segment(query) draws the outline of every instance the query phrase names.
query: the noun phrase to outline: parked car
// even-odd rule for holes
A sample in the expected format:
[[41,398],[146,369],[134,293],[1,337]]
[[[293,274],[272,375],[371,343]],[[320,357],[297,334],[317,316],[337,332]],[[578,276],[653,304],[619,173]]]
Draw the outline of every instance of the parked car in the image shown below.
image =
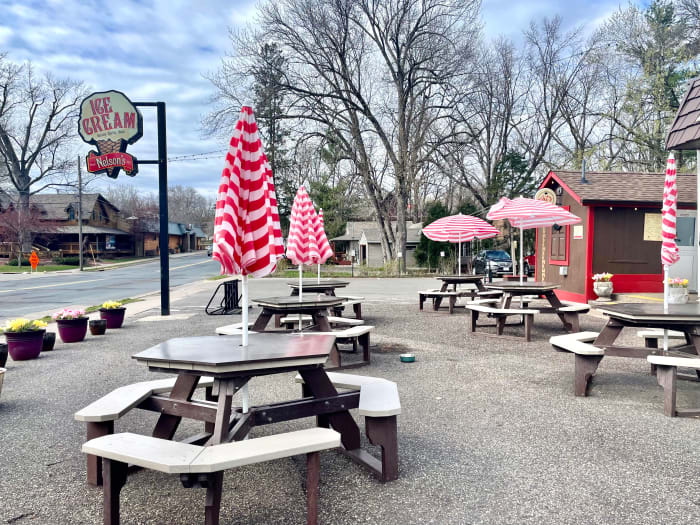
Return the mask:
[[511,257],[505,250],[483,250],[474,258],[472,267],[475,274],[486,274],[490,268],[493,275],[503,275],[512,273],[513,269]]
[[526,275],[534,275],[536,266],[536,256],[534,253],[524,257],[524,266]]

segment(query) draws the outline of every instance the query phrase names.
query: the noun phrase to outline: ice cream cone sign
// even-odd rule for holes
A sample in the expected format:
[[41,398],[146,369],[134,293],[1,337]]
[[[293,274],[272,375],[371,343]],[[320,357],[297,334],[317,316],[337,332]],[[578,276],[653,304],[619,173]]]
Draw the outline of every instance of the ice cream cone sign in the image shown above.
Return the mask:
[[79,122],[79,134],[84,141],[97,147],[98,152],[90,151],[86,159],[87,170],[92,173],[105,173],[112,178],[116,178],[121,168],[127,175],[134,176],[138,170],[138,163],[135,157],[125,152],[127,145],[135,143],[143,135],[143,122],[142,115],[128,98],[120,91],[109,91],[92,93],[81,102]]

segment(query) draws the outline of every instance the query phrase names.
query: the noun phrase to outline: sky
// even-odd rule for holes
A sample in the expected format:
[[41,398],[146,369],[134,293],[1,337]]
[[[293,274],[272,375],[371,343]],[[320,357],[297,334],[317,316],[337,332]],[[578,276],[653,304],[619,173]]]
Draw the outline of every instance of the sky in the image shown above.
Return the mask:
[[[82,81],[94,91],[115,89],[123,92],[133,101],[162,101],[166,103],[168,158],[226,150],[228,139],[206,137],[201,130],[201,119],[209,110],[213,88],[204,75],[216,71],[222,57],[230,48],[228,29],[254,22],[256,0],[123,0],[110,2],[93,0],[0,0],[0,52],[7,52],[9,59],[15,62],[31,61],[37,70]],[[606,0],[481,0],[484,32],[489,36],[505,35],[517,41],[531,20],[559,14],[567,27],[582,26],[591,29],[626,2]],[[216,196],[225,152],[204,160],[168,162],[168,184],[191,186],[207,196]],[[155,109],[141,108],[144,119],[144,137],[126,150],[140,159],[157,159]],[[142,165],[133,179],[121,173],[116,181],[109,180],[102,184],[120,185],[132,184],[147,192],[157,192],[158,184],[157,167]],[[81,143],[80,154],[87,154],[91,146]]]

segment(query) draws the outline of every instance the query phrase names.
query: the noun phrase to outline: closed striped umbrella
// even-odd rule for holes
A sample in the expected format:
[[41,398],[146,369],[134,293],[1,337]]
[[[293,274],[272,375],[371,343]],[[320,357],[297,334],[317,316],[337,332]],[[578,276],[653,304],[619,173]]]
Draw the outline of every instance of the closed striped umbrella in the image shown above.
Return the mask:
[[[230,147],[226,157],[217,199],[212,257],[221,263],[221,274],[242,276],[242,346],[248,346],[248,276],[261,277],[275,271],[277,260],[283,256],[283,247],[279,216],[271,169],[263,151],[252,107],[243,107],[230,142]],[[243,411],[248,412],[248,385],[243,386]]]
[[[661,260],[664,267],[664,311],[668,312],[669,276],[669,267],[677,262],[680,257],[678,248],[675,241],[676,235],[677,193],[677,189],[675,159],[673,153],[670,153],[667,162],[663,196],[662,217],[662,235]],[[668,331],[664,329],[663,348],[664,352],[668,350]]]
[[320,258],[320,254],[318,249],[314,227],[314,219],[315,211],[311,200],[303,185],[298,190],[293,203],[290,220],[290,226],[287,241],[286,256],[295,264],[299,265],[316,263]]
[[458,243],[458,273],[461,275],[461,262],[459,259],[461,256],[461,243],[478,239],[485,239],[493,237],[499,234],[499,231],[489,223],[477,217],[461,214],[440,218],[423,228],[422,233],[428,238],[434,241],[443,242]]
[[668,266],[675,264],[680,258],[679,251],[675,241],[676,236],[677,194],[677,190],[675,160],[673,153],[668,156],[664,188],[662,214],[662,235],[661,260],[663,265]]
[[491,208],[487,215],[489,220],[502,220],[507,219],[513,227],[520,228],[520,277],[521,283],[523,278],[523,229],[546,227],[552,226],[556,224],[561,226],[579,223],[581,219],[568,211],[551,203],[545,201],[521,197],[510,199],[503,197],[495,204]]

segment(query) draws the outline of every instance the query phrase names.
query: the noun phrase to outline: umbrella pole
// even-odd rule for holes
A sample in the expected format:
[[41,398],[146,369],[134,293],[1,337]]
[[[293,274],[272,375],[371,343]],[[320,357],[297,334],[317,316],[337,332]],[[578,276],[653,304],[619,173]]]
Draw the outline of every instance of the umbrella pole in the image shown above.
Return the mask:
[[[664,313],[668,313],[668,298],[669,292],[668,288],[669,286],[669,266],[664,264]],[[663,351],[666,352],[668,351],[668,330],[664,328],[663,347]]]
[[458,276],[461,276],[461,232],[459,236],[458,249],[457,261],[458,271]]
[[[303,264],[299,263],[298,267],[299,269],[299,302],[303,301],[302,293],[303,295]],[[299,332],[302,333],[302,315],[300,312],[298,315],[299,328]]]
[[319,262],[317,265],[317,283],[320,284],[320,268],[321,264]]
[[[248,326],[249,312],[248,301],[249,303],[248,290],[248,276],[243,274],[242,279],[242,347],[248,347],[248,334],[249,328]],[[248,385],[247,383],[243,386],[242,393],[242,407],[243,413],[247,413],[249,409],[249,394]]]
[[519,266],[520,282],[522,285],[523,281],[523,271],[524,265],[523,267],[524,262],[523,257],[523,229],[521,226],[520,231],[520,262]]

